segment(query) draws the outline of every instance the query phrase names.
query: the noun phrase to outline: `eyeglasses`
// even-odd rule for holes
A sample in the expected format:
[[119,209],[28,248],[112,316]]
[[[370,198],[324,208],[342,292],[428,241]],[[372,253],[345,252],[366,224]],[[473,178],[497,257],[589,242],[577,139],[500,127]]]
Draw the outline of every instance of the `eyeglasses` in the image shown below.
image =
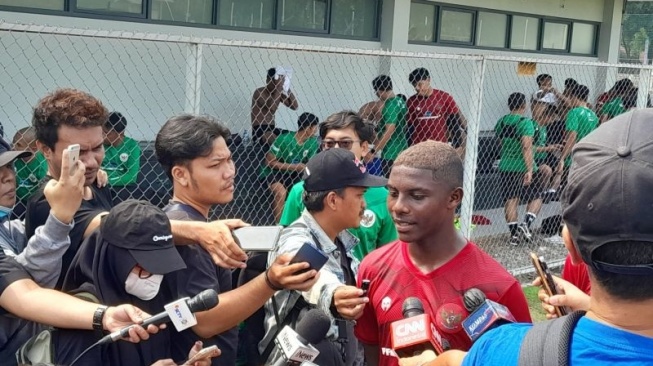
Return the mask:
[[150,278],[153,274],[146,271],[143,268],[139,267],[138,270],[138,277],[141,279],[145,279]]
[[362,141],[358,140],[332,140],[328,139],[330,140],[323,140],[322,143],[322,147],[325,148],[325,147],[329,149],[336,147],[342,148],[347,150],[351,150],[353,143],[357,142],[359,143]]

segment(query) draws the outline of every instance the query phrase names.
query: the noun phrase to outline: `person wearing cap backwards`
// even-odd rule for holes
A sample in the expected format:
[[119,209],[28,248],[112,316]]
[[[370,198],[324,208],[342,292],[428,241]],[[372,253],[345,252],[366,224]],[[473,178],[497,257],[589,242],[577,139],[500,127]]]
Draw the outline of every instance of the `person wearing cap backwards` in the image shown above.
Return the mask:
[[418,68],[409,73],[409,81],[417,92],[406,101],[408,110],[407,121],[409,127],[411,144],[414,144],[428,140],[432,140],[451,143],[456,146],[460,157],[464,156],[467,122],[454,99],[449,93],[431,87],[431,78],[428,70],[424,68]]
[[[191,329],[173,335],[173,356],[182,358],[198,337],[204,338],[206,344],[217,344],[222,351],[222,356],[213,361],[213,365],[232,365],[236,362],[237,330],[236,325],[257,311],[279,288],[306,289],[316,282],[316,271],[296,275],[295,272],[306,267],[306,263],[288,265],[293,256],[283,254],[276,258],[266,271],[242,286],[232,290],[232,270],[216,267],[212,262],[208,253],[198,245],[178,246],[178,251],[189,268],[176,272],[172,277],[174,294],[178,297],[193,296],[208,288],[215,289],[220,295],[219,304],[213,309],[197,314],[198,324]],[[164,210],[170,219],[178,220],[207,221],[211,207],[218,204],[226,204],[233,200],[236,169],[226,142],[230,135],[229,130],[211,117],[185,114],[168,119],[156,136],[155,147],[157,159],[173,184],[173,198]]]
[[[63,257],[62,266],[62,273],[66,272],[71,261],[83,240],[99,227],[102,218],[113,205],[111,192],[108,187],[100,188],[95,184],[104,155],[104,140],[103,127],[108,117],[108,111],[100,101],[87,93],[73,89],[58,89],[42,98],[35,107],[32,122],[36,130],[37,144],[48,162],[48,175],[56,179],[60,177],[61,153],[72,144],[80,144],[79,161],[83,161],[85,168],[85,184],[82,203],[74,217],[74,226],[69,235],[71,244]],[[244,268],[247,255],[237,244],[231,234],[231,230],[246,225],[242,220],[218,220],[210,222],[191,222],[172,220],[171,225],[176,245],[200,244],[210,253],[213,260],[217,265],[227,268]],[[27,236],[31,237],[37,227],[44,224],[51,207],[40,189],[28,203],[25,223]],[[55,288],[61,288],[59,282]]]
[[368,295],[369,299],[361,316],[356,323],[356,336],[364,346],[367,365],[397,365],[399,360],[392,348],[391,323],[403,319],[402,310],[404,301],[410,297],[417,297],[422,303],[425,313],[430,315],[433,323],[444,342],[454,349],[468,349],[472,343],[460,324],[469,314],[463,306],[463,293],[472,288],[478,288],[490,299],[506,306],[519,321],[531,321],[530,312],[519,282],[513,277],[495,260],[461,235],[454,225],[455,210],[463,198],[463,163],[454,148],[445,143],[433,141],[427,141],[410,147],[399,155],[392,169],[388,182],[389,195],[388,206],[393,217],[399,236],[398,240],[372,252],[363,260],[358,275],[358,284],[365,280],[370,280]]
[[[359,239],[359,244],[354,247],[353,254],[358,260],[362,260],[365,256],[373,250],[397,239],[397,233],[386,203],[388,192],[385,187],[372,187],[367,189],[364,195],[366,207],[360,226],[348,229],[351,233]],[[342,111],[329,116],[319,125],[319,133],[321,141],[321,148],[325,150],[338,147],[349,150],[362,161],[370,150],[370,145],[374,137],[374,130],[372,124],[363,120],[360,115],[352,111]],[[288,195],[280,223],[284,226],[289,226],[302,215],[304,210],[303,199],[304,191],[304,181],[294,184]]]
[[[653,129],[649,128],[653,115],[653,110],[638,110],[617,117],[601,126],[578,143],[573,154],[569,182],[562,198],[564,227],[562,236],[574,263],[587,263],[592,293],[590,297],[568,283],[558,280],[557,284],[563,294],[544,299],[547,303],[558,305],[573,305],[572,310],[586,310],[585,314],[572,324],[568,350],[545,350],[556,354],[567,351],[568,363],[576,366],[591,365],[653,365],[653,257],[653,219],[651,211],[653,204]],[[492,330],[479,338],[468,353],[445,353],[428,365],[499,366],[527,365],[520,361],[520,353],[531,325],[523,324],[507,324]]]
[[299,117],[297,123],[298,131],[284,133],[277,137],[267,153],[265,159],[265,164],[262,165],[260,175],[262,182],[269,188],[273,195],[273,209],[275,222],[279,222],[289,188],[301,179],[301,174],[307,161],[318,152],[319,144],[315,136],[317,126],[320,118],[311,113],[302,113]]
[[[162,286],[163,278],[187,267],[173,244],[169,220],[162,210],[144,201],[128,200],[113,208],[103,220],[100,228],[85,240],[74,258],[63,283],[63,291],[82,298],[92,299],[104,304],[112,305],[130,303],[150,313],[157,313],[163,310],[164,306],[176,299],[166,286]],[[79,360],[75,365],[150,365],[158,360],[171,358],[171,330],[165,329],[141,344],[131,344],[123,342],[112,343],[94,348]],[[87,348],[105,335],[101,332],[57,329],[53,334],[54,364],[69,364]]]
[[286,71],[281,67],[267,69],[266,85],[255,90],[252,97],[251,110],[252,135],[253,141],[258,142],[263,145],[269,145],[273,143],[275,139],[285,131],[276,127],[275,122],[275,115],[279,106],[281,103],[292,110],[297,110],[299,105],[297,99],[291,90],[284,90],[284,86]]
[[[295,254],[305,243],[320,249],[329,259],[319,272],[320,276],[316,284],[306,291],[285,290],[277,292],[265,306],[265,323],[266,335],[259,345],[259,350],[263,353],[269,342],[274,342],[274,337],[278,328],[277,317],[284,320],[301,318],[303,311],[311,307],[316,307],[327,313],[333,322],[325,340],[313,345],[321,352],[314,362],[319,365],[362,365],[363,358],[353,333],[353,321],[359,317],[367,300],[362,290],[356,287],[356,273],[360,262],[352,255],[352,248],[358,244],[358,239],[345,229],[359,226],[366,208],[364,195],[367,188],[385,186],[386,179],[368,174],[365,166],[352,152],[338,147],[319,153],[308,162],[305,170],[303,203],[306,208],[299,219],[282,231],[278,244],[268,256],[269,265],[279,253]],[[265,364],[274,364],[283,356],[276,348]]]

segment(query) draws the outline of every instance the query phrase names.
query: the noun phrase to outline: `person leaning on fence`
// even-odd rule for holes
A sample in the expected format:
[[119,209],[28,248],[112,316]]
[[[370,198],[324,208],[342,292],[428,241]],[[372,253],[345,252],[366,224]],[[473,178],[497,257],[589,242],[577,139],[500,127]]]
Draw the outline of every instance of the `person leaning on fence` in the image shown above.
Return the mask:
[[[192,328],[172,335],[173,359],[183,358],[199,336],[204,340],[206,345],[217,345],[222,351],[222,356],[213,360],[213,365],[234,365],[236,361],[236,350],[238,342],[238,324],[260,309],[278,288],[297,289],[306,289],[311,287],[317,280],[315,270],[302,274],[294,274],[299,270],[305,268],[303,263],[288,265],[292,257],[288,255],[283,255],[275,259],[268,270],[239,287],[232,290],[232,270],[214,266],[209,253],[197,245],[177,246],[178,251],[188,267],[168,276],[176,287],[171,286],[175,298],[191,297],[210,287],[218,292],[220,300],[216,308],[197,314],[198,324]],[[183,114],[169,119],[157,134],[155,148],[158,160],[173,186],[173,198],[164,210],[170,220],[207,222],[211,208],[215,205],[225,205],[233,200],[236,168],[226,141],[230,135],[229,130],[211,117]]]
[[[84,92],[73,89],[58,89],[40,100],[34,110],[33,123],[36,131],[39,147],[48,162],[48,174],[56,179],[60,176],[61,154],[70,144],[80,144],[80,159],[86,167],[84,197],[80,208],[74,215],[75,224],[70,233],[71,244],[63,259],[61,273],[65,273],[81,242],[99,227],[102,218],[112,206],[111,191],[107,188],[97,188],[94,184],[98,176],[98,170],[104,157],[103,141],[104,143],[103,128],[109,113],[99,100]],[[172,220],[171,225],[176,245],[199,244],[209,251],[215,263],[226,268],[243,268],[248,255],[235,243],[230,231],[246,224],[240,220],[218,220],[210,222],[189,222]],[[40,191],[29,201],[26,219],[26,232],[29,238],[33,235],[35,228],[44,223],[50,211],[50,206]]]
[[[348,229],[360,242],[353,249],[353,254],[358,260],[362,260],[371,251],[397,239],[397,233],[391,216],[388,210],[387,204],[388,190],[384,187],[371,187],[366,190],[364,196],[366,208],[359,227]],[[362,161],[369,151],[371,142],[374,137],[374,130],[372,124],[363,120],[360,115],[352,111],[343,111],[331,115],[319,125],[319,133],[322,151],[334,148],[341,148],[349,150]],[[280,222],[284,226],[288,226],[301,217],[304,210],[303,197],[305,190],[303,181],[294,185],[288,195]]]
[[[533,143],[536,122],[524,116],[527,109],[526,96],[521,93],[512,93],[507,101],[510,113],[500,118],[495,127],[496,137],[500,140],[501,148],[499,168],[501,175],[501,182],[503,197],[505,201],[505,216],[511,237],[508,244],[515,246],[532,240],[532,234],[530,228],[541,208],[542,204],[541,198],[543,177],[539,175],[539,168],[534,161],[535,148]],[[518,208],[521,199],[529,203],[526,208],[526,214],[523,222],[518,222]]]
[[25,215],[26,207],[28,200],[38,189],[42,179],[47,175],[47,163],[43,155],[38,149],[34,127],[30,126],[18,130],[14,136],[13,141],[13,149],[28,151],[33,153],[29,156],[21,158],[15,160],[14,165],[16,176],[16,195],[17,201],[12,213],[12,217],[23,219]]
[[286,75],[286,71],[281,67],[267,69],[266,85],[255,90],[252,97],[251,112],[252,134],[253,140],[263,145],[271,145],[277,137],[286,131],[276,128],[275,120],[275,116],[280,103],[293,110],[297,110],[299,105],[297,99],[291,90],[284,90],[284,84]]
[[[554,331],[555,325],[545,323],[533,325],[515,324],[503,325],[490,331],[477,340],[468,354],[443,354],[431,365],[444,366],[464,365],[503,366],[541,364],[542,360],[534,351],[540,349],[557,360],[563,359],[558,365],[653,365],[653,244],[653,218],[651,212],[653,201],[653,131],[650,127],[653,110],[637,110],[620,116],[602,125],[578,143],[574,150],[568,185],[562,197],[565,245],[575,263],[587,263],[592,294],[589,298],[563,282],[559,282],[561,290],[574,290],[568,295],[554,297],[567,304],[589,302],[578,308],[588,311],[583,315],[578,312],[554,321],[565,325],[566,332]],[[545,341],[561,346],[545,348]]]
[[424,68],[417,68],[410,73],[408,78],[416,93],[407,100],[408,115],[407,119],[410,143],[414,144],[428,140],[432,140],[451,143],[455,146],[461,157],[464,156],[466,137],[467,121],[460,110],[453,97],[447,92],[432,88],[431,83],[431,77],[429,71]]
[[109,184],[113,192],[114,202],[118,203],[133,197],[137,186],[137,180],[140,169],[141,150],[138,142],[129,137],[125,136],[125,130],[127,126],[127,118],[118,112],[111,112],[104,127],[105,138],[104,142],[105,156],[102,162],[102,168],[107,172]]
[[299,117],[297,123],[297,132],[286,132],[277,137],[274,141],[266,155],[265,163],[261,168],[260,177],[270,190],[273,196],[273,209],[275,222],[279,222],[288,190],[301,179],[301,174],[308,160],[318,152],[319,146],[315,133],[320,119],[312,113],[302,113]]
[[406,124],[407,109],[406,102],[394,93],[391,78],[386,75],[381,75],[372,80],[372,85],[375,92],[379,99],[384,102],[384,106],[382,110],[381,119],[377,127],[378,133],[376,141],[373,150],[381,151],[382,165],[383,176],[388,177],[393,163],[397,156],[408,147]]
[[[259,345],[261,352],[274,340],[277,330],[295,320],[300,319],[309,308],[316,307],[330,316],[332,325],[325,340],[313,346],[321,352],[314,362],[319,365],[363,365],[363,357],[353,333],[353,320],[359,317],[366,301],[362,290],[356,287],[356,278],[359,262],[350,252],[359,242],[347,229],[359,226],[365,212],[364,192],[369,187],[380,187],[386,184],[386,179],[368,174],[364,165],[351,151],[340,148],[334,148],[319,153],[308,162],[305,172],[303,201],[306,208],[299,219],[282,231],[278,244],[268,256],[269,265],[279,253],[295,254],[303,245],[311,245],[321,250],[329,259],[319,272],[321,277],[308,291],[280,291],[265,305],[266,317],[265,321],[266,335]],[[276,349],[265,364],[275,364],[282,356]]]

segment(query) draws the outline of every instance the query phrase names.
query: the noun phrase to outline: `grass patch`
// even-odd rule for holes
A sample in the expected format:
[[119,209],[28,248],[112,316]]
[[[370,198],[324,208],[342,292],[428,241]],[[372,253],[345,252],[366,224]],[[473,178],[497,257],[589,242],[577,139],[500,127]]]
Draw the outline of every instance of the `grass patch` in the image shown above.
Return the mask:
[[541,306],[538,296],[539,287],[531,286],[523,287],[523,291],[527,300],[529,307],[532,319],[534,323],[546,320],[545,314]]

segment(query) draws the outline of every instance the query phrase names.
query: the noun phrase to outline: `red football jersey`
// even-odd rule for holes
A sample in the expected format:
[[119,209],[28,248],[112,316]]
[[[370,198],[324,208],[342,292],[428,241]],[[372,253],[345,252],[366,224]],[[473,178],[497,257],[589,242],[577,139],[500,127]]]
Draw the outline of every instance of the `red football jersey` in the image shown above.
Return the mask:
[[422,300],[425,312],[430,315],[442,338],[447,340],[452,349],[467,350],[471,347],[471,341],[463,329],[461,322],[470,314],[463,306],[463,295],[469,288],[478,288],[486,294],[487,298],[507,306],[519,322],[531,322],[528,305],[519,283],[497,262],[474,244],[470,242],[451,260],[429,274],[422,273],[413,263],[408,254],[407,244],[399,240],[374,251],[365,257],[359,269],[358,278],[359,287],[363,279],[371,280],[368,294],[370,301],[365,307],[362,317],[356,322],[355,333],[359,340],[366,344],[379,346],[379,365],[398,365],[398,359],[392,348],[390,326],[392,322],[402,319],[402,307],[404,300],[410,297],[416,297]]
[[411,138],[412,144],[414,144],[428,140],[433,140],[443,142],[447,142],[447,120],[453,114],[459,113],[459,109],[453,97],[449,94],[441,90],[433,89],[432,95],[425,97],[416,94],[410,97],[407,102],[408,113],[407,122],[409,126],[412,126],[412,134]]
[[562,273],[562,278],[571,283],[587,294],[590,294],[591,290],[591,286],[588,274],[587,267],[586,263],[581,263],[577,265],[574,265],[571,260],[571,256],[567,255],[564,265]]

